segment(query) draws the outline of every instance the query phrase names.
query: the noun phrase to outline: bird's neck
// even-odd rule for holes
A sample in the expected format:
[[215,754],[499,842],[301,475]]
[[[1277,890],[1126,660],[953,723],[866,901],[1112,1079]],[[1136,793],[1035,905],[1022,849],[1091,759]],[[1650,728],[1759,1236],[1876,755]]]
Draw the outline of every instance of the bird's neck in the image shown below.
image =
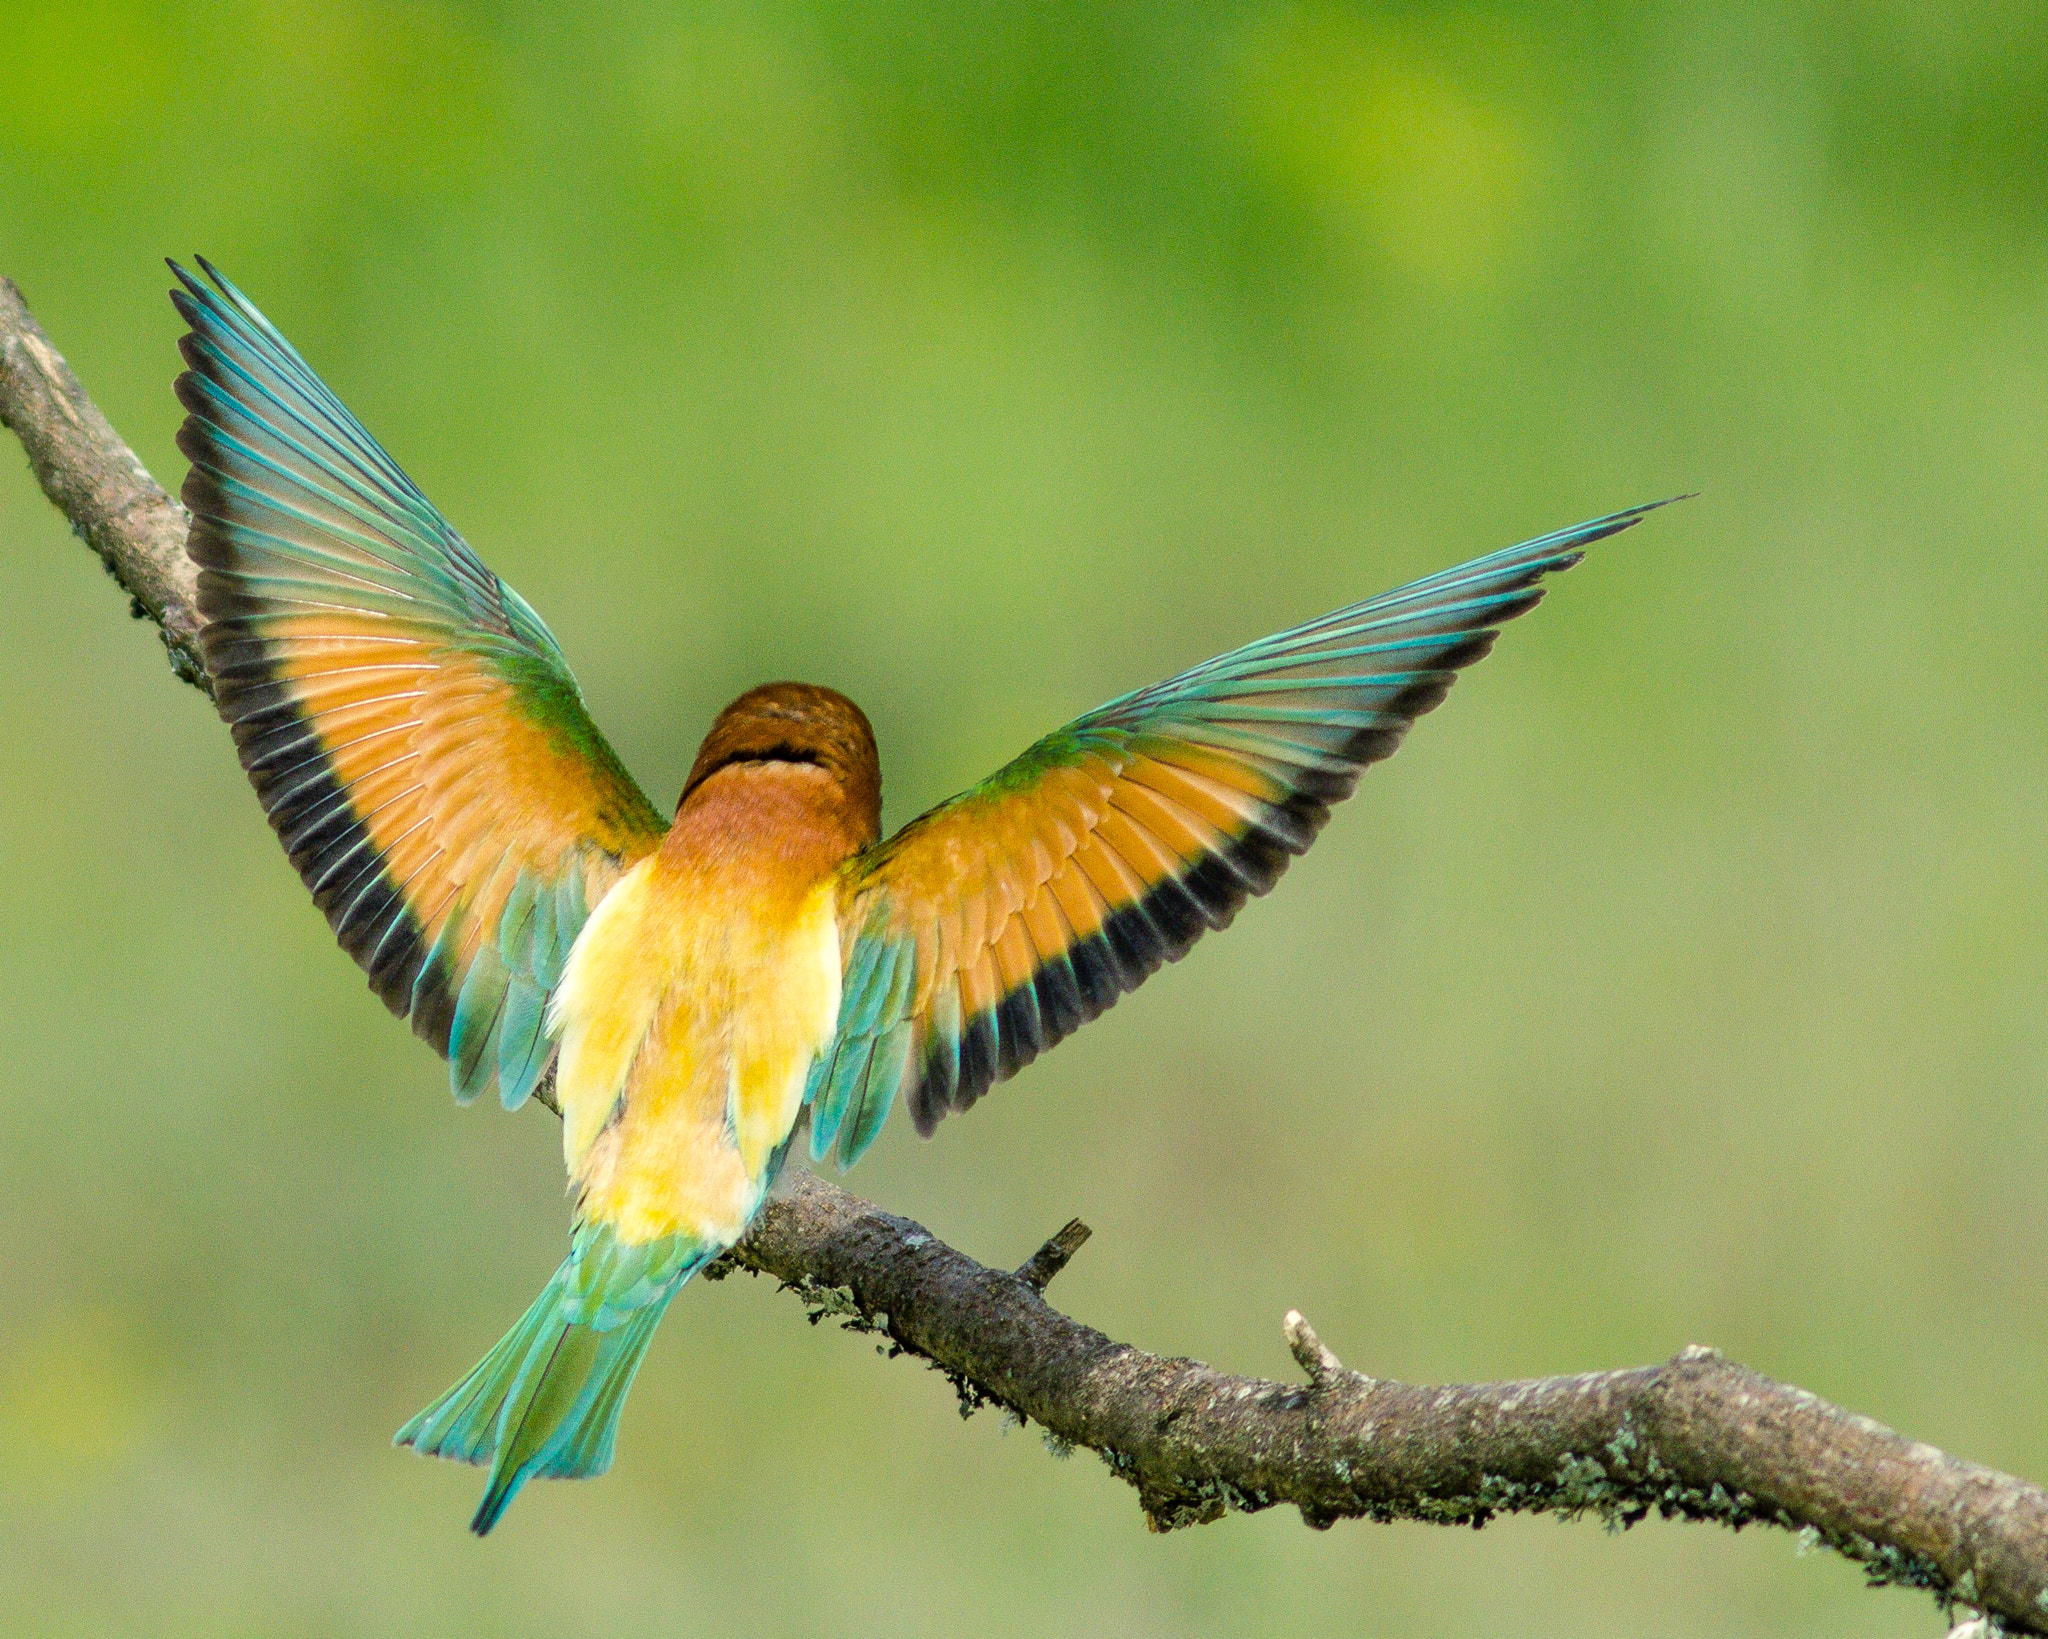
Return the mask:
[[762,871],[792,886],[815,882],[873,839],[850,808],[838,780],[825,769],[805,762],[769,761],[730,764],[703,781],[683,803],[661,849],[663,868],[688,874]]

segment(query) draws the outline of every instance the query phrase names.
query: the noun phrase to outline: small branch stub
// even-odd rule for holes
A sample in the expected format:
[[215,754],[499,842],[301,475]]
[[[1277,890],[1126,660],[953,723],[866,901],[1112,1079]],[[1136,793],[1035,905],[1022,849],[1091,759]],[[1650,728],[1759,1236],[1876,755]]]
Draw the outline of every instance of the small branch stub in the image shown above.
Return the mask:
[[1318,1391],[1345,1377],[1368,1381],[1360,1374],[1350,1372],[1327,1346],[1298,1310],[1290,1310],[1284,1319],[1283,1330],[1293,1356]]
[[1015,1271],[1016,1277],[1041,1295],[1052,1279],[1064,1269],[1073,1256],[1093,1233],[1081,1219],[1075,1217],[1051,1237],[1023,1264]]

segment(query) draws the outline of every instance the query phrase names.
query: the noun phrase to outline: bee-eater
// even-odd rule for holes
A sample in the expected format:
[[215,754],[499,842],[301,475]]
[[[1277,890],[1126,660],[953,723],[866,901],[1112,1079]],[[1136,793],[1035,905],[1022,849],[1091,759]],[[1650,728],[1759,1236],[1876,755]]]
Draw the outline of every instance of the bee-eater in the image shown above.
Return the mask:
[[486,1534],[529,1477],[595,1476],[610,1464],[621,1405],[661,1314],[689,1276],[742,1236],[807,1117],[812,1160],[857,1161],[900,1095],[921,1134],[1014,1073],[1267,890],[1356,782],[1542,592],[1537,582],[1651,510],[1641,506],[1506,549],[1240,648],[1080,716],[971,789],[880,840],[877,745],[861,709],[829,688],[778,682],[748,691],[716,717],[668,822],[643,795],[590,719],[559,646],[534,610],[488,568],[260,312],[202,258],[212,288],[178,267],[186,478],[205,661],[241,760],[292,862],[375,992],[446,1058],[459,1103],[495,1089],[506,1109],[553,1091],[575,1203],[569,1254],[533,1305],[478,1366],[396,1435],[419,1452],[491,1466],[472,1529]]

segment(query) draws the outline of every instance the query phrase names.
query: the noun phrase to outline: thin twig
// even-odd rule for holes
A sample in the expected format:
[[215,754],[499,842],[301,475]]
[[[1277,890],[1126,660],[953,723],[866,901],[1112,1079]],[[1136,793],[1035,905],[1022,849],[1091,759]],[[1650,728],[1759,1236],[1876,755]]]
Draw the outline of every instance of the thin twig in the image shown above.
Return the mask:
[[[2048,1633],[2048,1491],[1942,1453],[1697,1347],[1660,1366],[1514,1383],[1421,1387],[1374,1379],[1346,1367],[1296,1311],[1284,1330],[1307,1387],[1240,1377],[1122,1345],[1052,1309],[1042,1291],[1088,1234],[1074,1221],[1014,1273],[982,1266],[915,1225],[804,1174],[776,1194],[714,1275],[733,1265],[778,1278],[814,1310],[875,1331],[949,1375],[967,1410],[989,1403],[1039,1423],[1056,1444],[1088,1446],[1137,1491],[1148,1521],[1161,1531],[1285,1503],[1318,1528],[1343,1518],[1479,1524],[1508,1511],[1590,1512],[1624,1527],[1647,1516],[1779,1525],[1860,1562],[1874,1583],[1906,1583],[1985,1614],[1955,1634]],[[92,404],[9,283],[0,279],[0,420],[19,435],[42,487],[162,633],[178,675],[199,686],[192,568],[182,552],[185,518]]]

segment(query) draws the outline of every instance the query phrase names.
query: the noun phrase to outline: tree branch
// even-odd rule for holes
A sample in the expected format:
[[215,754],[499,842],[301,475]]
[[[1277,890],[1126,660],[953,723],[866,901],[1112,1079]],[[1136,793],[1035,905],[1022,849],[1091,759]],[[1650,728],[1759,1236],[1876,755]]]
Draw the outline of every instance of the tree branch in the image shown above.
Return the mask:
[[177,676],[211,694],[197,646],[196,567],[184,551],[188,519],[109,424],[35,320],[13,281],[0,277],[0,421],[20,439],[40,487],[130,597],[131,614],[157,624]]
[[1049,1307],[1027,1276],[987,1268],[906,1221],[805,1174],[772,1201],[728,1260],[791,1286],[820,1316],[837,1313],[937,1366],[953,1380],[965,1412],[990,1402],[1040,1424],[1056,1443],[1090,1447],[1137,1490],[1149,1522],[1160,1531],[1287,1503],[1318,1529],[1347,1517],[1477,1524],[1510,1511],[1590,1512],[1625,1527],[1647,1516],[1782,1526],[1861,1562],[1874,1583],[1905,1583],[1994,1613],[2019,1631],[2048,1631],[2048,1492],[1947,1455],[1695,1346],[1663,1366],[1509,1383],[1429,1388],[1376,1380],[1345,1368],[1298,1313],[1287,1316],[1286,1335],[1310,1382],[1306,1387],[1227,1375],[1195,1361],[1159,1357],[1116,1342]]
[[[1137,1491],[1149,1524],[1160,1531],[1287,1503],[1318,1529],[1344,1518],[1474,1524],[1508,1512],[1592,1513],[1624,1527],[1648,1516],[1781,1526],[1860,1562],[1874,1583],[1903,1583],[1984,1612],[1982,1630],[2048,1634],[2048,1491],[1942,1453],[1697,1347],[1660,1366],[1511,1383],[1426,1388],[1373,1379],[1345,1367],[1297,1312],[1284,1328],[1306,1386],[1237,1377],[1120,1344],[1052,1309],[1042,1292],[1089,1235],[1073,1221],[1014,1273],[983,1266],[920,1228],[811,1175],[796,1175],[772,1198],[744,1240],[706,1273],[715,1280],[737,1268],[773,1276],[804,1299],[815,1320],[832,1313],[928,1362],[952,1379],[964,1414],[990,1404],[1040,1424],[1055,1449],[1088,1446]],[[161,632],[179,677],[205,688],[196,650],[195,574],[183,551],[186,519],[93,405],[9,282],[0,279],[0,419],[20,437],[42,488]]]

